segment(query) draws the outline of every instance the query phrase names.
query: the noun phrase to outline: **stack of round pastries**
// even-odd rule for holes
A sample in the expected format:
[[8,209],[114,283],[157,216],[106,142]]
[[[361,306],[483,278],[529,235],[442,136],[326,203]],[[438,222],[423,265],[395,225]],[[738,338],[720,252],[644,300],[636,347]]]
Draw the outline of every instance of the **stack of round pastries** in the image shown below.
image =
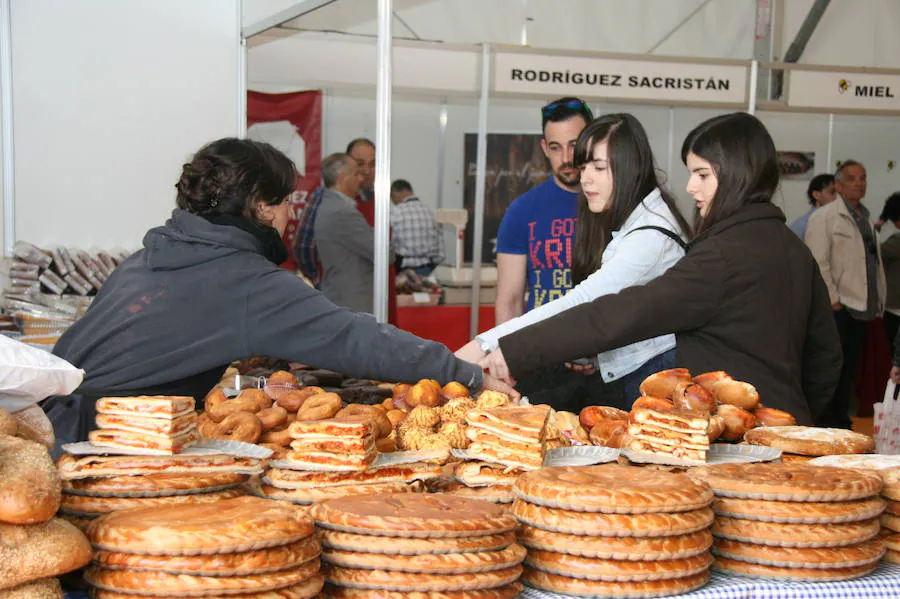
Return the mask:
[[744,441],[750,444],[768,446],[782,451],[781,462],[786,463],[804,463],[820,456],[871,453],[875,447],[873,438],[863,434],[844,429],[797,426],[765,426],[748,431],[744,436]]
[[190,597],[237,595],[248,599],[275,596],[296,599],[311,598],[321,591],[323,580],[319,573],[320,544],[315,534],[313,522],[304,510],[285,504],[252,497],[240,497],[215,503],[143,508],[118,512],[101,517],[89,526],[89,535],[94,548],[94,564],[85,571],[85,580],[94,587],[93,598],[98,599],[136,599],[149,596]]
[[504,508],[483,502],[441,494],[403,494],[399,495],[375,495],[334,499],[317,504],[311,512],[320,530],[320,537],[324,547],[322,557],[327,596],[345,598],[376,597],[389,593],[393,596],[419,596],[423,593],[461,592],[473,599],[512,599],[522,589],[518,583],[526,550],[515,542],[516,519]]
[[885,502],[877,496],[883,484],[877,475],[861,471],[796,464],[757,463],[753,464],[723,464],[692,469],[688,476],[709,483],[717,496],[713,506],[717,516],[712,532],[716,538],[712,553],[716,554],[715,568],[740,576],[814,582],[854,579],[874,571],[885,550],[884,544],[879,537],[880,521]]
[[712,558],[709,549],[713,542],[709,529],[713,521],[713,511],[708,507],[714,496],[706,483],[694,481],[682,474],[609,464],[589,467],[551,467],[524,474],[515,484],[516,499],[512,510],[522,524],[519,541],[529,549],[522,581],[527,585],[555,593],[591,596],[640,597],[676,595],[698,588],[707,582]]
[[63,481],[60,516],[85,531],[92,520],[109,513],[128,509],[159,506],[170,506],[173,510],[189,504],[207,504],[247,494],[244,484],[249,477],[245,474],[229,473],[206,473],[169,474],[164,472],[156,474],[93,477]]

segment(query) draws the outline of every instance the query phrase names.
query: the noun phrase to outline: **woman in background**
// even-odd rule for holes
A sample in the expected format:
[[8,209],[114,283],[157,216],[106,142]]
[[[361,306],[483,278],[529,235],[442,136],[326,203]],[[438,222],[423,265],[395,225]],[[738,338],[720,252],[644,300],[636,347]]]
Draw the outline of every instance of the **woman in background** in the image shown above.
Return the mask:
[[802,240],[804,241],[808,222],[811,215],[816,209],[829,203],[835,199],[836,195],[834,175],[828,174],[819,174],[812,178],[808,186],[807,193],[808,200],[811,206],[809,210],[802,216],[797,219],[790,225],[790,229]]
[[[582,198],[579,202],[573,256],[573,289],[561,298],[545,304],[479,335],[456,353],[465,360],[476,361],[497,348],[499,338],[604,295],[618,292],[627,287],[645,284],[660,275],[684,256],[683,239],[689,236],[689,226],[678,210],[674,200],[658,179],[652,150],[644,128],[634,116],[625,113],[604,115],[591,122],[577,138],[573,162],[581,171]],[[584,370],[589,373],[598,368],[605,386],[618,383],[612,392],[601,394],[605,403],[627,409],[640,394],[638,388],[643,379],[654,372],[675,366],[675,337],[670,333],[600,353]],[[583,405],[553,406],[557,409],[579,412]]]
[[808,425],[830,400],[840,375],[841,351],[828,293],[816,263],[808,249],[784,224],[784,214],[770,202],[780,180],[774,143],[762,123],[751,114],[735,113],[708,119],[690,132],[682,146],[682,158],[690,173],[687,189],[696,202],[699,221],[685,257],[662,275],[644,285],[627,288],[616,294],[606,295],[499,339],[499,349],[483,360],[481,364],[508,382],[536,368],[674,332],[677,340],[677,365],[698,373],[724,369],[736,379],[753,383],[766,406],[791,412],[800,424]]

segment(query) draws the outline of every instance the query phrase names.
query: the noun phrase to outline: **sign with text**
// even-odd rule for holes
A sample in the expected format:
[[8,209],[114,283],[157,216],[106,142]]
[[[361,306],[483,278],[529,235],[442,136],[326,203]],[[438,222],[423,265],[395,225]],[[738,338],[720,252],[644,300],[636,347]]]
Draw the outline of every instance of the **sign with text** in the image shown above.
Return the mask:
[[748,68],[742,65],[686,63],[546,55],[506,52],[497,52],[494,57],[494,92],[528,93],[548,97],[574,96],[699,103],[729,103],[742,104],[746,102]]
[[865,110],[900,110],[900,75],[869,73],[843,73],[839,71],[814,71],[792,70],[790,73],[788,103],[790,107],[809,108]]

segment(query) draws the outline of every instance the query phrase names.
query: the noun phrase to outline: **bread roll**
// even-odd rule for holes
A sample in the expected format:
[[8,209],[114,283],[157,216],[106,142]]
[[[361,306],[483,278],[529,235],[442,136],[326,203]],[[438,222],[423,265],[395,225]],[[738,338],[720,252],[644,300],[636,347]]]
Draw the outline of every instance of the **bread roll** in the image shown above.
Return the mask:
[[725,429],[721,435],[721,439],[728,441],[736,441],[742,439],[745,433],[756,426],[756,419],[753,414],[743,409],[733,405],[727,404],[722,404],[718,406],[717,415],[725,419]]
[[55,442],[55,436],[52,424],[42,408],[36,405],[31,406],[13,414],[12,417],[18,422],[18,436],[40,443],[49,449],[53,449]]
[[760,397],[756,389],[753,385],[742,381],[730,380],[722,380],[712,384],[712,391],[719,403],[724,404],[730,404],[749,411],[755,410],[760,401]]
[[717,403],[715,397],[707,389],[700,385],[692,382],[682,382],[677,384],[673,392],[672,398],[672,402],[677,409],[692,410],[698,410],[710,414],[715,414]]
[[627,437],[628,427],[628,420],[602,420],[590,430],[590,440],[593,445],[615,448],[622,448]]
[[33,582],[20,585],[6,590],[0,591],[0,599],[63,599],[64,595],[58,578],[45,578]]
[[641,384],[639,389],[642,395],[654,396],[661,398],[670,399],[676,385],[680,382],[691,382],[691,374],[686,368],[676,368],[658,372],[646,378]]
[[579,415],[579,422],[586,430],[590,430],[600,422],[607,420],[628,420],[629,413],[613,407],[603,406],[589,406],[582,409]]
[[18,427],[17,421],[7,412],[0,407],[0,435],[5,435],[10,436],[15,435]]
[[675,410],[675,406],[670,400],[652,396],[642,396],[636,399],[632,405],[632,410],[639,408],[648,408],[661,411]]
[[57,576],[85,566],[91,561],[91,546],[83,533],[70,523],[58,518],[43,523],[27,526],[0,524],[0,589],[6,589],[41,579]]
[[752,412],[756,419],[757,426],[791,426],[797,424],[795,417],[787,412],[775,409],[760,406]]
[[46,521],[54,516],[59,507],[61,495],[61,480],[46,448],[37,443],[13,437],[0,437],[0,522],[15,524],[33,524]]

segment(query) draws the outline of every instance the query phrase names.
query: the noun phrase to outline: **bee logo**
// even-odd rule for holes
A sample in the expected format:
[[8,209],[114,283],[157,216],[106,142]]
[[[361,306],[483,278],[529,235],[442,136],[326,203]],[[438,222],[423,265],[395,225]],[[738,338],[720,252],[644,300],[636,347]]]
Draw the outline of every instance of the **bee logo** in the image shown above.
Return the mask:
[[848,80],[844,79],[840,79],[838,83],[838,86],[839,92],[843,94],[845,92],[849,89],[851,84]]

